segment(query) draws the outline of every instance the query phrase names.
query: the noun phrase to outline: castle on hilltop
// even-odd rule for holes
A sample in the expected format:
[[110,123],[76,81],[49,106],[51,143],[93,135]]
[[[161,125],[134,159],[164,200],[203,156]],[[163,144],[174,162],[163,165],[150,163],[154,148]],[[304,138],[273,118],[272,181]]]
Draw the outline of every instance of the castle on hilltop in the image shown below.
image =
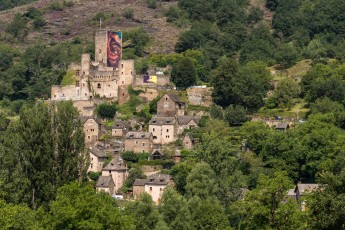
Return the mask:
[[101,98],[122,103],[128,99],[128,94],[127,90],[128,86],[133,84],[135,80],[134,60],[122,60],[122,32],[114,32],[103,30],[98,30],[95,35],[95,60],[92,62],[90,54],[83,54],[81,60],[81,64],[74,64],[70,66],[68,71],[74,75],[71,78],[73,82],[69,81],[67,85],[55,85],[51,87],[51,100],[56,101],[64,100],[81,101],[89,101],[97,98]]

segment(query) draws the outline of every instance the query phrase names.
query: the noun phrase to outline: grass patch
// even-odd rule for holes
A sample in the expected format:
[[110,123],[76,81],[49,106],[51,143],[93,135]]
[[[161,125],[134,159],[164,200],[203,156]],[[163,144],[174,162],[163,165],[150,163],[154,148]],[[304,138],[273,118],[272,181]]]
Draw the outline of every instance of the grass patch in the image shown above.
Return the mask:
[[63,78],[61,84],[62,86],[73,85],[75,84],[76,79],[75,72],[73,71],[67,71],[65,76]]
[[288,69],[287,69],[289,76],[304,76],[311,68],[311,66],[312,60],[308,59],[304,60],[303,60],[297,63],[293,66]]

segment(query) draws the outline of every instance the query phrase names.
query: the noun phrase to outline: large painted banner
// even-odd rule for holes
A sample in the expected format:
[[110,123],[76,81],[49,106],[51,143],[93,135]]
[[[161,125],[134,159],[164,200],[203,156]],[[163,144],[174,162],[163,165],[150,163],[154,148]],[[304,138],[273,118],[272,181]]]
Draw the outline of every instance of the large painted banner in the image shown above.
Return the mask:
[[144,74],[143,81],[145,83],[157,83],[157,76],[150,76],[146,74],[145,76]]
[[120,59],[121,59],[122,53],[122,32],[120,31],[116,32],[112,32],[108,31],[107,36],[108,36],[107,41],[107,66],[110,67],[118,68]]

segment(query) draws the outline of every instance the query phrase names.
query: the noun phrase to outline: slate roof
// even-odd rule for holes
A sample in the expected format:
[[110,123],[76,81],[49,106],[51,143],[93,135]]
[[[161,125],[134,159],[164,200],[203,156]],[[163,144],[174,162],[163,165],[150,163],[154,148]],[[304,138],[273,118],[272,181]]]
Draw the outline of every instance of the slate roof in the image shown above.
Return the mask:
[[194,120],[196,124],[199,124],[200,118],[201,117],[193,116],[177,116],[177,120],[179,125],[186,125],[192,120]]
[[145,179],[136,179],[133,185],[136,186],[154,185],[167,185],[171,180],[171,176],[167,174],[154,174]]
[[113,158],[105,167],[104,167],[102,171],[119,171],[128,170],[128,169],[125,163],[122,158],[118,157]]
[[301,195],[302,195],[307,192],[311,192],[315,190],[321,186],[318,184],[306,184],[298,183],[296,186],[295,191],[295,193],[297,189],[298,189]]
[[155,155],[160,154],[158,155],[164,156],[164,154],[161,150],[157,149],[154,149],[151,154],[151,155]]
[[146,180],[148,179],[136,179],[133,184],[133,186],[145,186]]
[[127,128],[127,125],[125,121],[124,121],[119,120],[115,121],[112,127],[112,129],[122,129]]
[[182,103],[185,104],[181,99],[179,96],[172,94],[165,94],[168,95],[174,102],[178,103]]
[[81,116],[80,119],[83,125],[88,119],[92,119],[95,120],[99,125],[100,123],[99,119],[92,116]]
[[152,118],[149,122],[149,125],[173,125],[177,122],[176,121],[174,117],[156,117]]
[[149,132],[144,132],[140,131],[134,132],[136,131],[130,131],[132,132],[128,132],[126,135],[126,139],[148,139],[150,138],[152,134]]
[[98,179],[97,184],[96,182],[96,187],[101,187],[108,188],[110,186],[111,182],[112,180],[113,182],[112,176],[100,176]]
[[107,157],[107,154],[103,151],[96,147],[89,147],[89,151],[94,155],[97,157]]

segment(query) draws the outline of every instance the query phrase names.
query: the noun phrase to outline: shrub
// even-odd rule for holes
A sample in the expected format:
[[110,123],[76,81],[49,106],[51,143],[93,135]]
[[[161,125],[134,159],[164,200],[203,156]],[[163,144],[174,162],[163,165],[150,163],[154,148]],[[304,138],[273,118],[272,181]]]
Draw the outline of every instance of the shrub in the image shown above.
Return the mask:
[[132,19],[134,16],[134,10],[131,8],[126,9],[123,13],[123,16],[127,19]]
[[148,8],[155,9],[157,8],[157,0],[147,0]]
[[114,118],[115,114],[117,109],[116,104],[112,103],[112,104],[107,103],[103,103],[99,105],[98,105],[96,109],[96,112],[99,117],[104,118],[110,119]]

